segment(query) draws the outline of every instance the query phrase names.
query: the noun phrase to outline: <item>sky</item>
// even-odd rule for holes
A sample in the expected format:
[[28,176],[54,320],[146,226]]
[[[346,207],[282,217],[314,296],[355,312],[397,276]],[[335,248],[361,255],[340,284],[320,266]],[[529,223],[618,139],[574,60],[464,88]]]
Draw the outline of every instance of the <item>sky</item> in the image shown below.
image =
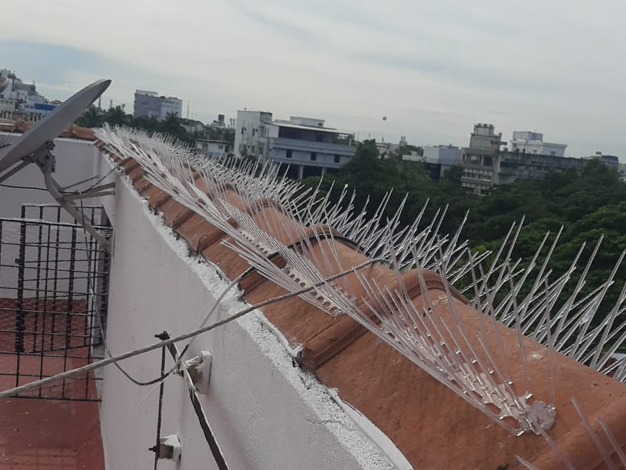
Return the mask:
[[397,142],[402,134],[414,145],[452,144],[466,147],[474,123],[492,123],[508,142],[514,129],[544,132],[544,141],[568,144],[566,156],[584,156],[600,151],[626,159],[626,112],[626,64],[624,60],[626,3],[622,0],[472,0],[187,0],[110,0],[99,2],[80,0],[30,0],[27,12],[20,2],[6,2],[0,17],[0,68],[10,68],[28,83],[35,81],[40,92],[50,99],[64,99],[91,82],[104,77],[114,80],[102,103],[124,104],[131,113],[134,89],[152,90],[184,99],[184,114],[209,123],[220,113],[233,118],[239,108],[273,111],[275,119],[296,115],[326,119],[326,125],[380,140]]

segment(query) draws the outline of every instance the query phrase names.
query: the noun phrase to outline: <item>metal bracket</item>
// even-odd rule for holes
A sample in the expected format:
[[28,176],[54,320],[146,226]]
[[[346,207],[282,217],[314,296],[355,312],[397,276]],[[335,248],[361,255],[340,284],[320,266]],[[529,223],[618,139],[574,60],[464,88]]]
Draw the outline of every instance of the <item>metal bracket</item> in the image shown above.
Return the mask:
[[51,151],[54,147],[54,142],[47,142],[34,153],[17,168],[20,168],[31,162],[35,162],[40,169],[44,177],[45,186],[52,196],[75,220],[80,225],[107,251],[111,253],[111,242],[94,227],[92,221],[87,218],[77,206],[72,203],[72,200],[111,195],[115,192],[106,190],[114,187],[114,183],[107,184],[95,187],[83,193],[64,194],[63,189],[51,174],[55,172],[56,160]]
[[212,364],[212,355],[210,351],[201,351],[200,355],[183,362],[183,366],[187,370],[198,393],[205,395],[209,394],[209,388]]
[[[181,371],[187,386],[192,405],[197,416],[205,437],[219,470],[228,470],[228,465],[213,432],[198,396],[197,390],[189,371],[186,367],[181,367]],[[178,362],[180,355],[177,347],[175,343],[167,345],[167,347],[176,362]]]
[[180,439],[177,435],[171,435],[169,436],[161,437],[159,440],[159,444],[157,447],[156,445],[147,449],[156,453],[158,459],[165,459],[172,460],[178,462],[181,460],[182,450],[182,445]]

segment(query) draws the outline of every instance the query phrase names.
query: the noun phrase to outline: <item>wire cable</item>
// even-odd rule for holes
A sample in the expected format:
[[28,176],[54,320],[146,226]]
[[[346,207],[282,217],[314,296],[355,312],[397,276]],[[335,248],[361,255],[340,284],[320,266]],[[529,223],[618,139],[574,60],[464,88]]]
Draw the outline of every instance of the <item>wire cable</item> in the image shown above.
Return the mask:
[[[162,374],[158,377],[147,381],[141,381],[135,378],[120,365],[118,363],[114,363],[115,367],[131,382],[138,386],[148,386],[162,382],[174,371],[170,371],[168,374]],[[106,355],[113,357],[106,339],[106,334],[100,313],[100,312],[96,307],[95,312],[95,316],[99,327],[103,345]],[[83,225],[83,231],[85,247],[85,252],[89,253],[88,235]],[[95,290],[93,285],[88,286],[90,295],[96,296]],[[85,217],[85,213],[82,199],[80,199],[81,211],[83,217]]]
[[34,190],[47,192],[49,191],[45,188],[26,186],[12,185],[8,184],[2,183],[1,182],[0,187],[3,187],[11,189],[30,190]]
[[98,185],[114,172],[122,166],[119,163],[118,165],[114,166],[110,171],[84,191],[82,192],[87,192],[89,191]]
[[377,262],[385,262],[380,258],[375,258],[336,274],[310,286],[255,304],[244,309],[223,320],[218,321],[199,329],[147,346],[143,347],[105,359],[34,382],[0,392],[0,399],[16,395],[34,389],[87,372],[142,354],[191,338],[220,327],[238,319],[259,308],[304,294],[330,282],[355,272]]

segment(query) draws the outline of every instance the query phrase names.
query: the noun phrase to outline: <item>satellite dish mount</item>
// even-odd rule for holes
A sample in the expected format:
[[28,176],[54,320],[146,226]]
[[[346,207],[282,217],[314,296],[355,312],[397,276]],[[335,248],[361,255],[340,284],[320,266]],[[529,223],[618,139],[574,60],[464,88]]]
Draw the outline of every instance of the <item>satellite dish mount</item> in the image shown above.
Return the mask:
[[105,196],[114,194],[114,183],[92,186],[83,191],[78,190],[68,191],[96,178],[95,176],[63,188],[53,176],[56,168],[56,159],[52,152],[55,145],[53,140],[75,121],[110,85],[110,80],[100,80],[90,85],[77,93],[56,108],[40,121],[29,129],[15,142],[7,147],[0,149],[0,183],[32,163],[36,164],[43,174],[45,186],[54,199],[92,236],[109,252],[111,247],[110,241],[95,228],[93,223],[75,202],[82,199]]

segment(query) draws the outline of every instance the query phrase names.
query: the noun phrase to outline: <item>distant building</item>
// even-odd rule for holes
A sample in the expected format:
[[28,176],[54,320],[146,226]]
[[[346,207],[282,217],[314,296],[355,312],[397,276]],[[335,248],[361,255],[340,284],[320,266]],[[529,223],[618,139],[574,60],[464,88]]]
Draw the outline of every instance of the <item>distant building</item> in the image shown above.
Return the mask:
[[0,98],[0,118],[5,119],[13,119],[13,115],[17,108],[17,101],[10,99]]
[[469,147],[463,149],[461,164],[463,168],[463,174],[461,179],[463,187],[467,188],[477,194],[483,194],[489,191],[493,184],[494,174],[498,171],[494,165],[497,161],[496,157],[499,155],[501,145],[503,145],[501,133],[497,134],[495,131],[495,125],[479,123],[474,126],[474,129],[470,137]]
[[[462,185],[477,194],[485,194],[495,186],[503,184],[508,184],[521,180],[531,180],[538,181],[544,179],[549,172],[570,169],[581,171],[590,159],[596,159],[620,172],[619,159],[615,156],[603,155],[599,152],[594,156],[579,158],[571,158],[563,156],[567,145],[543,142],[543,134],[529,131],[514,131],[510,149],[503,148],[501,134],[497,134],[493,125],[489,124],[476,124],[471,135],[469,147],[463,149],[461,164],[463,168]],[[626,168],[621,178],[626,179]]]
[[0,76],[8,79],[9,85],[0,94],[0,116],[7,119],[14,119],[18,118],[33,121],[37,121],[56,108],[60,102],[56,101],[51,102],[37,92],[36,84],[27,84],[17,77],[15,73],[7,69],[1,69]]
[[226,128],[225,117],[223,114],[218,114],[218,118],[211,123],[210,127],[217,128]]
[[288,120],[274,120],[271,112],[249,111],[238,111],[234,154],[239,157],[250,156],[289,166],[289,176],[300,179],[310,176],[318,176],[340,168],[351,159],[357,149],[353,144],[353,135],[324,126],[325,120],[302,117],[292,117]]
[[223,158],[228,156],[232,154],[232,150],[231,146],[229,142],[219,140],[197,139],[195,142],[197,148],[207,155],[212,157]]
[[579,171],[583,169],[587,162],[587,160],[580,158],[561,157],[552,155],[531,154],[527,154],[516,152],[506,151],[497,156],[495,163],[493,185],[512,183],[521,180],[530,180],[538,181],[543,180],[548,173],[552,171],[561,171],[573,168]]
[[463,149],[452,145],[439,145],[435,146],[423,146],[423,156],[416,153],[409,155],[402,155],[402,160],[409,161],[422,162],[432,179],[439,180],[447,170],[454,166],[461,166],[463,154]]
[[182,113],[183,103],[181,99],[174,97],[159,96],[157,92],[142,90],[136,90],[134,97],[134,117],[153,117],[163,121],[169,112],[182,118]]
[[564,157],[567,145],[563,144],[549,143],[543,142],[543,134],[541,133],[526,131],[514,131],[511,143],[511,152],[527,153]]
[[192,135],[196,133],[204,133],[205,129],[205,125],[200,121],[192,119],[188,119],[182,118],[180,121],[181,125],[188,133]]
[[604,163],[608,166],[617,170],[618,170],[620,165],[618,157],[613,155],[605,155],[601,152],[597,152],[591,156],[583,157],[584,160],[598,160]]
[[379,156],[384,157],[382,158],[387,158],[391,155],[399,153],[401,148],[408,146],[405,136],[401,136],[399,143],[393,144],[395,143],[385,142],[383,138],[381,142],[377,142],[376,145],[378,152]]

